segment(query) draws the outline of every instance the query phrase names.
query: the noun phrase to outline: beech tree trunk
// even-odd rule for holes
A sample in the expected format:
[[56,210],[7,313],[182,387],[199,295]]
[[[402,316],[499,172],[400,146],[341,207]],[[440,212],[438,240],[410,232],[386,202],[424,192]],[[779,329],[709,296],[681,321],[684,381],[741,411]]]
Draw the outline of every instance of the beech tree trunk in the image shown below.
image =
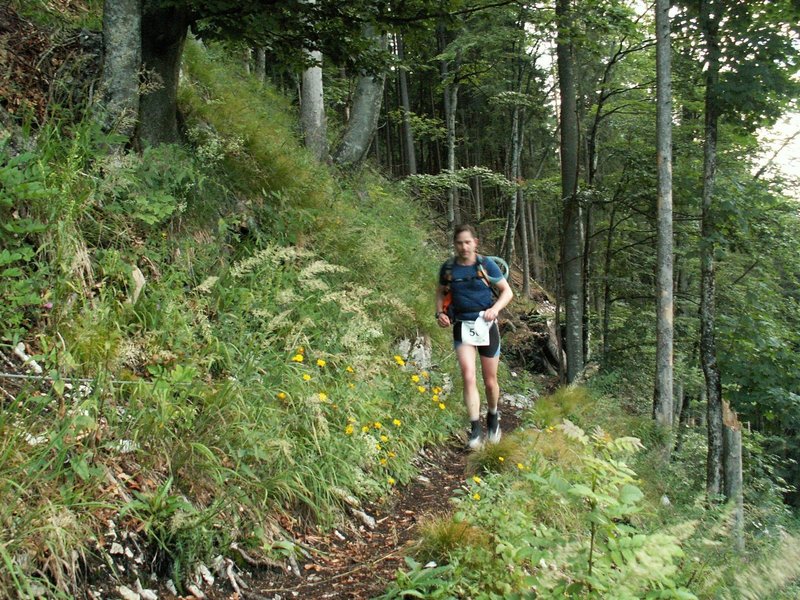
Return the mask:
[[302,74],[301,119],[301,123],[306,147],[319,161],[326,161],[328,157],[328,147],[322,71],[321,65],[322,61],[322,53],[316,50],[309,53],[310,58],[317,64],[305,69]]
[[[657,336],[655,389],[653,413],[659,427],[671,430],[673,423],[673,334],[674,328],[673,266],[672,185],[672,158],[671,153],[672,137],[671,60],[669,10],[670,0],[656,0],[657,68],[657,160],[658,182],[657,217]],[[668,452],[672,442],[668,442],[666,447]]]
[[[403,115],[403,132],[404,148],[407,166],[407,175],[417,175],[417,168],[413,129],[410,118],[411,112],[408,88],[408,81],[406,69],[401,66],[399,69],[399,78],[400,98]],[[404,58],[404,43],[402,35],[398,34],[396,40],[398,58],[402,62]]]
[[613,257],[613,237],[616,226],[616,216],[617,204],[613,203],[609,219],[609,226],[607,232],[604,265],[603,300],[602,352],[604,357],[607,357],[610,351],[610,324],[612,304],[611,293],[611,268]]
[[515,106],[513,110],[511,137],[511,157],[510,178],[514,186],[509,203],[506,226],[506,232],[505,259],[509,264],[513,263],[515,251],[515,234],[517,218],[517,209],[520,204],[519,197],[519,191],[516,186],[520,178],[521,136],[520,131],[521,129],[520,124],[521,120],[520,115],[521,110],[519,106]]
[[730,409],[728,403],[723,401],[723,444],[725,457],[724,462],[724,494],[727,501],[733,505],[733,531],[735,548],[740,551],[744,551],[744,523],[743,490],[742,445],[742,429],[736,413]]
[[257,79],[260,83],[264,83],[266,79],[266,52],[265,48],[261,47],[257,47],[255,53],[255,75]]
[[522,270],[523,278],[523,293],[525,298],[529,298],[531,293],[530,280],[530,251],[528,233],[528,215],[525,204],[524,193],[522,189],[518,190],[519,213],[521,217],[520,229],[521,233],[521,237],[523,266]]
[[177,93],[182,52],[187,33],[188,17],[184,8],[162,8],[145,12],[142,17],[142,62],[145,72],[145,93],[140,97],[139,116],[139,139],[142,144],[154,146],[163,143],[177,143],[180,139],[177,118]]
[[141,33],[141,0],[105,0],[103,10],[103,36],[104,50],[102,80],[102,87],[105,104],[102,117],[104,130],[115,130],[129,138],[133,136],[139,114],[139,73],[141,66],[142,44]]
[[718,122],[716,91],[719,75],[720,53],[718,37],[719,7],[712,0],[702,0],[701,5],[701,24],[705,42],[707,57],[705,104],[705,120],[704,161],[701,217],[702,225],[701,254],[700,357],[706,385],[708,442],[707,471],[707,494],[714,497],[722,492],[723,437],[723,421],[721,379],[716,353],[715,332],[715,276],[714,243],[715,229],[712,213],[712,204],[716,173],[717,126]]
[[565,341],[567,358],[566,382],[571,383],[584,368],[583,340],[583,320],[584,292],[582,252],[583,248],[583,221],[581,208],[577,196],[578,164],[578,129],[573,50],[571,40],[567,37],[572,22],[570,0],[556,0],[556,18],[558,25],[558,34],[556,51],[560,98],[560,143],[563,213],[562,275],[566,323]]
[[[376,132],[382,104],[385,72],[375,76],[364,73],[359,78],[353,99],[350,115],[343,138],[334,156],[334,161],[341,166],[360,163],[367,154],[371,142]],[[387,35],[375,36],[368,32],[366,33],[384,50],[387,46]]]

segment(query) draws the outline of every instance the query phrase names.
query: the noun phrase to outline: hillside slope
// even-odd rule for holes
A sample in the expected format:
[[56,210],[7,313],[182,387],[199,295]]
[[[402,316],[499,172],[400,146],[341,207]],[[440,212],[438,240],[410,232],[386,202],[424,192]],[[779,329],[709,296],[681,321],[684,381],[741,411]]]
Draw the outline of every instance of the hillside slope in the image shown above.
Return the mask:
[[88,117],[77,121],[57,107],[40,126],[30,152],[18,154],[6,145],[0,172],[3,216],[16,228],[3,234],[5,317],[2,352],[8,370],[19,377],[3,379],[4,404],[0,424],[0,506],[2,571],[0,594],[72,596],[88,576],[121,575],[128,559],[114,555],[115,543],[133,536],[138,553],[129,558],[179,582],[195,561],[230,552],[231,543],[256,556],[282,560],[293,554],[293,539],[280,524],[281,513],[328,526],[343,518],[349,499],[383,497],[415,473],[410,460],[421,445],[446,438],[459,421],[441,371],[414,369],[396,349],[397,340],[433,334],[430,310],[438,247],[429,240],[430,215],[368,171],[341,178],[313,161],[298,144],[291,108],[275,92],[237,75],[221,57],[193,42],[187,49],[181,98],[189,145],[147,149],[141,154],[108,155],[107,138]]

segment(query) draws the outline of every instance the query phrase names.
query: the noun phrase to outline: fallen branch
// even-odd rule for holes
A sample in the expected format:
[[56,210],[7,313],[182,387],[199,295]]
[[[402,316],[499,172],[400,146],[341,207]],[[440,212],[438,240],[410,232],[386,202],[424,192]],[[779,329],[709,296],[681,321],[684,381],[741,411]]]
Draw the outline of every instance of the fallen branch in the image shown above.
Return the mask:
[[256,558],[251,556],[235,542],[231,542],[230,547],[231,549],[239,553],[242,559],[251,566],[272,568],[280,570],[287,573],[290,570],[285,565],[268,557]]

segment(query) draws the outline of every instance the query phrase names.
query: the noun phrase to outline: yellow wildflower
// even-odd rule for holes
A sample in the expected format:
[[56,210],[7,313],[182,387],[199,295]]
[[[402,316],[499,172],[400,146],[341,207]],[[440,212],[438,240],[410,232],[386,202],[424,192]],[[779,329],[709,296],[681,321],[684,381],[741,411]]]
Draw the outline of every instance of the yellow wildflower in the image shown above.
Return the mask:
[[385,458],[381,458],[379,462],[380,462],[381,466],[386,466],[387,464],[387,459]]
[[308,374],[303,374],[303,380],[306,381],[310,381],[312,379],[310,375]]
[[389,440],[388,436],[384,435],[382,435],[381,434],[380,439],[383,443],[387,443]]
[[347,372],[350,373],[354,373],[354,370],[352,366],[347,366],[346,369]]
[[389,458],[393,458],[397,456],[396,455],[394,452],[390,451],[387,454]]
[[422,371],[421,374],[426,379],[430,377],[429,373],[426,371]]
[[287,396],[285,392],[280,392],[277,394],[277,398],[281,400],[287,399],[286,398]]
[[412,382],[417,383],[420,381],[420,377],[417,375],[415,374],[411,376],[411,380]]
[[374,429],[380,429],[382,428],[382,424],[379,422],[375,422],[373,426],[376,428]]
[[301,354],[295,354],[291,359],[291,361],[300,363],[304,361],[304,356]]
[[393,478],[392,477],[388,477],[387,482],[388,480],[389,485],[393,485],[392,486],[396,484],[396,480]]
[[441,410],[444,410],[446,408],[445,404],[440,402],[438,406]]
[[517,463],[517,467],[519,470],[523,470],[524,469],[524,465],[521,463]]
[[401,426],[401,421],[398,419],[394,419],[392,422],[394,426]]
[[442,390],[442,388],[437,386],[432,389],[434,394],[441,394]]
[[395,362],[400,366],[405,366],[405,362],[403,358],[401,356],[397,355],[395,355],[394,358]]
[[434,394],[432,397],[432,401],[434,402],[438,402],[439,400],[439,396],[438,394]]
[[362,431],[363,433],[367,433],[369,430],[369,426],[365,426],[367,425],[363,426],[362,427]]
[[473,481],[477,484],[481,484],[482,481],[480,477],[478,476],[473,476]]
[[345,434],[347,435],[351,435],[354,433],[354,429],[352,425],[347,425],[347,427],[345,429]]
[[300,354],[304,354],[304,348],[305,347],[301,346],[299,348],[298,346],[297,353]]
[[325,367],[327,363],[326,362],[326,361],[322,359],[318,359],[316,362],[317,366],[320,367]]
[[319,399],[321,402],[325,402],[328,401],[328,397],[326,393],[324,392],[320,392],[318,395]]
[[382,447],[380,444],[376,444],[375,448],[377,448],[375,449],[379,451],[383,448]]
[[476,493],[472,496],[474,500],[479,501],[481,497],[479,493]]
[[499,456],[498,459],[499,462],[504,462],[504,460],[505,460],[503,456]]
[[348,418],[348,423],[356,423],[357,421],[358,420],[351,416],[349,417]]
[[350,389],[354,389],[355,387],[356,386],[352,383],[349,383],[348,386]]
[[426,392],[426,388],[423,386],[418,386],[417,388],[420,393],[424,393]]

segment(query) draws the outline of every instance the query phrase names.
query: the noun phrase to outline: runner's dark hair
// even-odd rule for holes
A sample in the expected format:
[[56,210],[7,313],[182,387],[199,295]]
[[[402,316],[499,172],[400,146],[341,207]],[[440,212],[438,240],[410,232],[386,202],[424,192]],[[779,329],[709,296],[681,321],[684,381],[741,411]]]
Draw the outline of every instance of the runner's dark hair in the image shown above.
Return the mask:
[[453,241],[455,242],[458,235],[463,232],[467,231],[471,234],[473,238],[478,239],[478,235],[476,229],[472,225],[466,224],[460,224],[455,227],[453,237]]

